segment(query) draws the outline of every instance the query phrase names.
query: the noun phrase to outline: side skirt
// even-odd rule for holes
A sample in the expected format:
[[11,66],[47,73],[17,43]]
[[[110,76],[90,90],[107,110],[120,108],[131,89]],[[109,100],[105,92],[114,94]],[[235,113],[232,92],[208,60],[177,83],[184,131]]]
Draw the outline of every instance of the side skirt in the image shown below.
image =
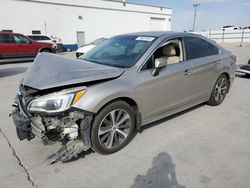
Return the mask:
[[205,97],[204,97],[196,100],[190,103],[188,103],[184,105],[177,107],[173,109],[169,110],[165,113],[159,115],[153,118],[144,120],[142,123],[141,127],[148,124],[153,122],[167,117],[177,113],[188,109],[197,105],[205,102],[209,100],[209,96]]

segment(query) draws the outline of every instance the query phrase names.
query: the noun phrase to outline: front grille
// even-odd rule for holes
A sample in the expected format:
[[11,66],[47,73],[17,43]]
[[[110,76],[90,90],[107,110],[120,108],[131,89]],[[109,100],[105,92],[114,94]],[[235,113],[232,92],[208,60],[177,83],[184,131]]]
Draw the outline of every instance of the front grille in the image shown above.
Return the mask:
[[246,65],[244,65],[241,67],[239,68],[245,70],[250,71],[250,66]]

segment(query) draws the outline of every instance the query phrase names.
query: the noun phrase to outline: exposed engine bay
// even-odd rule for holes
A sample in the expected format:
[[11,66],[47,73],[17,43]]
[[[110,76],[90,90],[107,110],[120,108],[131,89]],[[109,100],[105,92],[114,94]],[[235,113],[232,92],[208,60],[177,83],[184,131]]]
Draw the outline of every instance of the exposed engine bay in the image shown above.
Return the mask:
[[86,151],[91,148],[90,135],[90,127],[93,116],[91,113],[80,110],[79,109],[71,108],[62,113],[55,113],[51,114],[45,113],[30,112],[26,110],[28,103],[34,99],[33,95],[28,93],[32,91],[32,90],[25,89],[23,86],[20,86],[20,92],[17,96],[15,101],[13,105],[15,109],[12,111],[12,115],[15,125],[16,125],[17,135],[20,140],[25,140],[23,139],[31,140],[36,136],[41,138],[44,145],[49,145],[59,141],[64,145],[54,154],[49,157],[49,163],[53,163],[60,160],[64,162],[77,157],[81,152]]

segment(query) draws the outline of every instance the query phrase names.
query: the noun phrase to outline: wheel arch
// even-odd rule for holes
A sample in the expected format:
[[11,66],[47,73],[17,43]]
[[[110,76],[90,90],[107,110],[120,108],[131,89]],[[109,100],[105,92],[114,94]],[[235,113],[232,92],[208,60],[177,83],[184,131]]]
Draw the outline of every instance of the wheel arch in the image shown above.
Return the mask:
[[48,50],[51,54],[52,50],[50,48],[44,47],[46,48],[42,48],[38,51],[41,52],[45,51],[43,50]]
[[225,75],[227,77],[229,84],[228,91],[226,92],[229,92],[229,88],[231,87],[231,82],[229,73],[225,72],[222,72],[219,77],[222,75]]
[[135,126],[137,127],[135,127],[137,131],[139,131],[141,126],[141,114],[139,110],[138,105],[135,100],[129,97],[119,97],[115,98],[107,102],[99,108],[98,112],[96,113],[98,113],[104,108],[110,104],[117,101],[123,101],[130,105],[133,109],[135,113],[136,124]]

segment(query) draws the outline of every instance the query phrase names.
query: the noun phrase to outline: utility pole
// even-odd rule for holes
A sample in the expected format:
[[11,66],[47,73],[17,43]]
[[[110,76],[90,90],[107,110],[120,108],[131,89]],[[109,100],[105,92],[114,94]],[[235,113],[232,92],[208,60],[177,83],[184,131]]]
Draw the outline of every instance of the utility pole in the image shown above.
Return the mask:
[[194,9],[195,9],[194,13],[193,26],[193,33],[195,30],[195,25],[197,13],[197,7],[201,4],[193,4]]
[[47,34],[47,23],[48,22],[44,21],[44,26],[45,34]]

